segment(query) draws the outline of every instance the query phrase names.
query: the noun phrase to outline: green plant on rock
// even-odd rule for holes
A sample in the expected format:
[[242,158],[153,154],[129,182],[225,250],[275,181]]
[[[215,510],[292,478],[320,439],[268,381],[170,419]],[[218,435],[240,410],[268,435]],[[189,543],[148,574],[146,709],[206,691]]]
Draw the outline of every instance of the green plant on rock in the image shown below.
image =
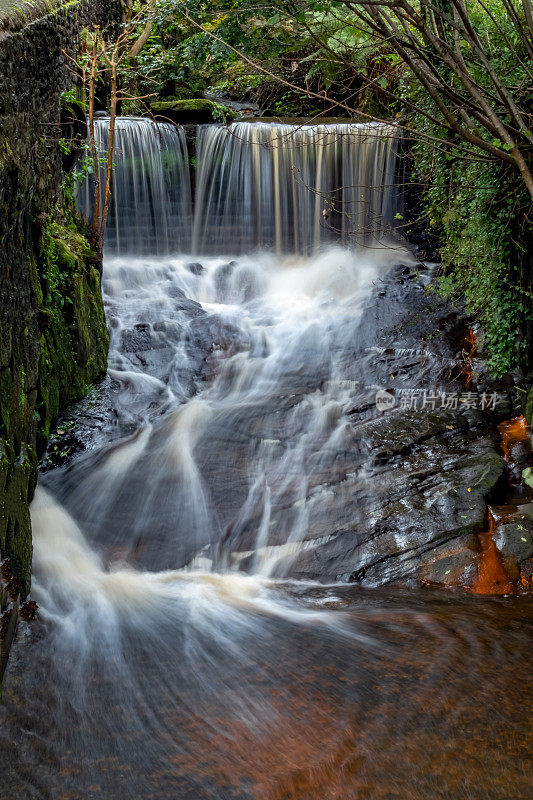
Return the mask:
[[35,407],[38,411],[38,441],[41,445],[48,438],[51,427],[61,408],[68,402],[82,396],[96,379],[105,371],[108,338],[100,294],[100,275],[93,265],[95,255],[79,227],[73,221],[63,224],[50,220],[44,228],[39,257],[39,272],[42,288],[40,304],[41,328],[38,395]]
[[[463,298],[467,311],[483,325],[491,370],[497,378],[519,365],[527,363],[530,357],[528,335],[533,323],[533,310],[528,248],[531,226],[529,219],[530,204],[526,188],[510,165],[479,159],[474,155],[454,156],[447,149],[434,147],[430,139],[415,139],[413,150],[414,179],[424,186],[422,205],[426,224],[435,231],[439,240],[443,274],[439,280],[440,291],[456,299]],[[427,133],[436,137],[440,132],[436,125],[419,117],[414,123]]]

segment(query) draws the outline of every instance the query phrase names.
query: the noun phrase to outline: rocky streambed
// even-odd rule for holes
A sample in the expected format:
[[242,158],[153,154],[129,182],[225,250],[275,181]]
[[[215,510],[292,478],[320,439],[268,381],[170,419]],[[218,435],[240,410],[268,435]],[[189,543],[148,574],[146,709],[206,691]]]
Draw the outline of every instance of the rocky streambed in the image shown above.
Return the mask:
[[[128,494],[139,496],[167,433],[165,421],[179,403],[161,403],[160,395],[178,377],[184,401],[202,395],[215,381],[223,412],[210,417],[207,434],[195,444],[198,467],[216,510],[216,535],[185,542],[176,554],[179,567],[200,556],[202,562],[249,571],[265,554],[274,565],[272,574],[329,582],[342,580],[374,587],[393,582],[476,589],[488,569],[481,534],[488,530],[488,503],[500,505],[515,494],[514,510],[500,516],[505,524],[497,537],[500,567],[493,576],[491,591],[505,593],[529,586],[533,520],[521,476],[529,458],[529,435],[519,435],[518,476],[510,483],[512,468],[504,458],[498,424],[520,413],[514,405],[512,386],[492,383],[468,321],[429,287],[433,266],[399,264],[375,279],[356,322],[347,323],[351,335],[344,340],[332,322],[328,343],[337,352],[333,370],[309,328],[298,341],[298,362],[276,374],[275,388],[237,401],[227,412],[227,401],[239,362],[261,345],[222,308],[204,307],[175,278],[172,268],[163,265],[156,281],[168,293],[175,321],[147,309],[119,322],[116,302],[108,296],[108,313],[115,340],[109,376],[103,385],[61,422],[44,459],[42,480],[75,515],[83,502],[86,470],[106,457],[101,444],[135,432],[138,418],[150,419],[150,439],[134,471],[127,472]],[[210,264],[218,300],[228,300],[238,274],[240,297],[253,298],[258,286],[237,262]],[[145,519],[152,536],[144,532],[136,546],[138,563],[149,557],[154,568],[164,567],[160,529],[173,526],[172,517]],[[265,505],[261,487],[250,503],[250,482],[260,452],[270,465],[268,542],[257,542]],[[141,407],[147,400],[113,370],[113,360],[160,381],[151,410]],[[110,511],[118,526],[133,522],[139,509],[134,500],[129,511],[117,504]],[[182,267],[197,282],[206,270],[198,261]],[[314,436],[312,425],[318,407],[324,418]],[[302,470],[307,475],[305,488],[293,489]],[[172,373],[178,347],[184,355]],[[99,522],[88,514],[98,537]],[[375,397],[385,391],[385,407]],[[299,519],[301,505],[305,505],[305,520]],[[296,458],[294,441],[302,443]]]

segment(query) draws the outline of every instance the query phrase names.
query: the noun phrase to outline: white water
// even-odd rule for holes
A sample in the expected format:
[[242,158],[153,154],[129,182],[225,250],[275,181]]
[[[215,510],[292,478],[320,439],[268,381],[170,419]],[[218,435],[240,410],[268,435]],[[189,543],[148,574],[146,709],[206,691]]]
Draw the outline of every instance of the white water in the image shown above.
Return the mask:
[[243,569],[267,576],[287,574],[298,551],[325,543],[333,525],[327,514],[340,514],[353,486],[365,481],[365,464],[357,457],[340,488],[346,499],[329,485],[338,472],[337,453],[350,448],[354,435],[346,415],[357,398],[372,398],[372,387],[366,385],[361,354],[356,358],[359,316],[374,282],[401,254],[397,251],[355,253],[336,247],[311,260],[277,258],[270,254],[228,262],[204,258],[202,274],[192,274],[187,259],[109,259],[105,267],[105,298],[111,330],[109,373],[116,385],[113,401],[118,426],[128,435],[75,463],[65,475],[46,477],[90,539],[107,558],[125,560],[152,570],[184,568],[192,564],[219,571]]
[[[34,556],[38,571],[33,594],[39,598],[42,615],[61,627],[61,635],[69,639],[68,646],[85,652],[94,634],[115,637],[123,615],[138,616],[137,624],[144,626],[143,614],[170,612],[171,607],[179,620],[185,614],[196,617],[200,625],[205,620],[234,615],[239,621],[241,616],[234,611],[264,612],[296,623],[314,622],[323,624],[345,635],[371,645],[371,641],[343,626],[343,614],[329,615],[319,610],[304,610],[283,600],[284,581],[274,581],[258,574],[204,572],[197,570],[169,570],[157,572],[135,570],[126,564],[107,565],[90,546],[75,521],[46,490],[38,486],[32,506],[32,521],[35,545]],[[217,637],[214,629],[210,635]]]
[[[332,468],[338,448],[347,446],[344,412],[353,394],[334,378],[342,372],[372,280],[383,272],[390,250],[380,259],[335,248],[310,262],[299,260],[280,261],[271,255],[241,259],[228,271],[221,259],[203,259],[204,273],[192,275],[185,259],[107,259],[105,266],[105,300],[111,329],[110,372],[117,386],[112,398],[119,430],[135,430],[79,458],[69,468],[46,474],[32,504],[34,572],[32,593],[46,629],[47,674],[54,730],[66,728],[64,750],[46,737],[38,743],[52,762],[75,761],[85,784],[100,785],[99,765],[120,731],[120,742],[114,746],[125,761],[119,789],[102,789],[102,798],[136,797],[139,770],[149,780],[155,764],[183,760],[189,747],[187,728],[198,717],[207,736],[221,735],[214,708],[228,726],[244,726],[250,738],[269,732],[275,718],[272,703],[262,686],[250,686],[246,674],[261,675],[280,630],[336,642],[378,658],[387,650],[352,615],[324,607],[324,596],[299,600],[290,593],[317,591],[317,582],[285,580],[293,557],[323,541],[303,542],[309,527],[323,514],[323,475]],[[204,358],[215,341],[207,382],[198,378],[198,355]],[[130,341],[140,323],[147,341],[132,351]],[[225,796],[216,789],[196,795],[218,799]],[[337,589],[327,595],[334,606]]]
[[[130,253],[154,255],[189,249],[192,211],[189,159],[183,130],[168,124],[154,124],[149,118],[119,117],[116,122],[113,167],[113,194],[106,229],[106,249],[117,254]],[[100,161],[100,185],[102,198],[105,185],[109,119],[96,119],[95,124],[95,138]],[[81,187],[78,196],[78,206],[88,218],[92,214],[93,180],[87,179]]]
[[[146,611],[162,600],[182,603],[191,598],[208,605],[260,602],[272,576],[288,576],[295,557],[327,542],[354,484],[365,482],[365,464],[353,465],[335,491],[330,485],[338,454],[354,445],[346,414],[358,393],[364,397],[369,391],[355,357],[360,313],[374,283],[392,264],[410,259],[407,251],[389,247],[356,251],[325,243],[332,235],[320,212],[326,191],[343,197],[336,214],[357,201],[357,229],[375,242],[392,207],[395,141],[387,126],[342,125],[302,127],[241,123],[229,127],[207,126],[200,133],[193,245],[197,251],[234,248],[237,261],[209,255],[199,262],[183,256],[155,257],[157,253],[185,246],[191,222],[185,139],[181,130],[139,119],[117,120],[113,212],[109,225],[104,275],[104,296],[111,335],[108,371],[115,388],[110,398],[115,416],[98,451],[81,457],[67,469],[48,475],[32,506],[35,533],[34,590],[45,614],[57,620],[72,601],[78,636],[86,636],[84,651],[101,616],[114,628],[116,616],[124,606]],[[97,121],[98,145],[104,149],[108,122]],[[353,215],[338,234],[349,239]],[[268,242],[277,253],[253,249]],[[313,258],[298,254],[314,250]]]

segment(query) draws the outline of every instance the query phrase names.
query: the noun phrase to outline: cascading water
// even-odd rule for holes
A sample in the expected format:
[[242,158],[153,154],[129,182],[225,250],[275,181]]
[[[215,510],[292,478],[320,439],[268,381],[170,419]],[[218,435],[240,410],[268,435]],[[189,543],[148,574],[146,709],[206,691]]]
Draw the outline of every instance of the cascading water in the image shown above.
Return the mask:
[[300,125],[239,122],[228,126],[206,126],[199,130],[197,191],[192,250],[199,253],[247,253],[256,247],[274,249],[277,253],[316,254],[322,245],[336,241],[354,245],[384,244],[394,229],[394,214],[399,212],[399,196],[395,181],[397,133],[393,127],[381,124],[334,124]]
[[[114,153],[113,194],[106,229],[106,251],[117,254],[130,253],[155,255],[188,250],[190,246],[190,231],[192,210],[189,161],[184,131],[166,123],[155,124],[149,119],[120,117],[116,119]],[[103,198],[106,176],[106,158],[110,119],[95,119],[95,141],[100,160],[100,185]],[[78,205],[88,218],[92,215],[93,180],[87,179],[78,194]]]
[[[242,122],[228,126],[210,125],[198,127],[194,213],[185,133],[181,128],[140,118],[117,118],[116,128],[112,206],[107,226],[106,245],[109,253],[153,254],[191,251],[197,255],[216,254],[240,255],[259,248],[273,250],[278,254],[311,255],[335,241],[350,245],[384,246],[394,237],[395,215],[400,211],[401,197],[395,182],[397,131],[384,124],[352,124],[296,125]],[[96,145],[102,156],[100,183],[104,187],[109,120],[95,120]],[[90,217],[94,184],[88,179],[80,192],[80,209]]]
[[[348,574],[362,525],[376,510],[365,442],[350,416],[355,406],[372,419],[369,389],[383,378],[369,350],[374,334],[360,325],[372,283],[407,253],[390,248],[355,251],[325,244],[315,212],[324,188],[336,188],[320,166],[319,196],[290,181],[292,156],[302,165],[297,132],[279,149],[237,140],[224,128],[208,128],[201,146],[195,233],[198,250],[222,250],[207,257],[155,254],[185,248],[190,227],[184,169],[173,167],[178,186],[168,185],[166,152],[172,164],[185,164],[183,141],[172,129],[137,120],[120,121],[113,204],[115,210],[104,267],[104,294],[111,336],[108,381],[91,417],[95,421],[84,452],[62,467],[42,473],[33,505],[34,567],[32,595],[40,605],[40,618],[17,642],[6,674],[0,731],[3,800],[68,799],[319,800],[465,798],[496,800],[502,787],[527,785],[520,722],[522,695],[530,643],[520,633],[513,608],[475,607],[465,600],[440,601],[418,595],[369,593],[335,580]],[[389,180],[375,141],[357,175]],[[367,201],[364,219],[371,220],[391,202],[387,187]],[[305,180],[311,180],[311,161],[338,164],[313,136]],[[344,147],[352,181],[356,153],[327,133],[327,150]],[[421,369],[434,380],[440,367],[427,356]],[[319,243],[324,246],[311,258],[296,256]],[[435,791],[435,765],[447,764]],[[293,192],[301,192],[302,205],[288,205]],[[132,218],[143,224],[141,237],[131,228]],[[270,252],[256,252],[261,242],[270,245]],[[491,735],[497,713],[499,738]]]

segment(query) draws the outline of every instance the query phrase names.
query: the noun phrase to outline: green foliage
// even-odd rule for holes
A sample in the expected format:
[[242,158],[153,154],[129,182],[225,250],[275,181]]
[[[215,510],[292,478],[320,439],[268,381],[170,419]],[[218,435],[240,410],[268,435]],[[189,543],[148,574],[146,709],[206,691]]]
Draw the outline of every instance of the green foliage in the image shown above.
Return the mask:
[[77,274],[78,262],[91,255],[91,251],[87,242],[72,223],[69,228],[52,221],[45,227],[42,239],[42,259],[43,299],[46,306],[53,311],[62,309],[67,305],[72,305],[72,300],[68,293],[71,280]]
[[224,77],[219,80],[214,84],[213,89],[219,94],[229,96],[236,99],[248,99],[266,80],[273,80],[263,75],[252,73],[249,65],[242,61],[238,60],[228,65],[225,71]]
[[[73,167],[68,173],[64,173],[61,187],[64,203],[64,207],[70,209],[69,213],[72,217],[72,211],[75,206],[75,196],[77,188],[84,183],[88,176],[92,175],[94,171],[94,166],[89,144],[84,142],[80,147],[76,147],[76,159]],[[62,152],[67,155],[73,152],[72,144],[66,140],[60,140],[59,145]],[[107,164],[107,152],[102,150],[98,155],[98,161],[100,165],[105,167]]]
[[89,107],[87,101],[79,96],[79,91],[73,88],[67,91],[66,91],[61,94],[61,102],[66,105],[73,105],[77,106],[85,113],[87,113]]
[[[405,71],[400,84],[400,99],[417,111],[408,113],[409,125],[421,135],[415,137],[413,151],[414,181],[424,187],[422,203],[425,224],[434,230],[439,240],[444,275],[440,280],[440,289],[452,297],[464,299],[467,310],[482,324],[492,373],[498,378],[518,365],[526,365],[530,356],[530,345],[527,340],[533,322],[532,279],[527,250],[531,241],[530,198],[515,166],[491,157],[464,141],[451,137],[452,144],[460,144],[463,149],[455,149],[440,142],[450,137],[443,125],[438,124],[439,114],[425,90]],[[520,46],[499,0],[493,0],[488,4],[493,20],[484,13],[477,2],[469,2],[470,18],[478,35],[486,44],[487,55],[518,103],[527,107],[528,80],[525,53],[523,63],[517,56]],[[480,86],[489,87],[486,73],[473,69]],[[494,139],[493,144],[507,151],[505,143]]]
[[512,168],[481,160],[452,157],[448,152],[438,150],[428,140],[417,140],[414,149],[416,176],[428,187],[424,195],[424,202],[427,224],[439,231],[442,244],[440,251],[445,275],[439,281],[441,291],[452,297],[464,299],[467,311],[480,321],[484,329],[492,372],[497,378],[527,359],[528,347],[524,334],[533,320],[528,277],[521,268],[524,246],[521,241],[520,221],[528,200],[526,191]]
[[[274,14],[272,3],[250,0],[215,0],[209,4],[179,0],[160,0],[157,6],[153,33],[138,59],[140,72],[146,77],[141,86],[143,91],[157,90],[160,98],[183,99],[200,96],[210,88],[241,100],[253,100],[279,113],[300,114],[315,113],[317,104],[316,98],[308,101],[300,89],[309,88],[316,92],[328,91],[334,94],[353,88],[353,71],[349,59],[366,69],[368,54],[375,60],[370,69],[375,72],[378,59],[368,41],[368,33],[347,22],[346,11],[340,20],[325,11],[326,4],[311,4],[307,9],[295,15],[292,2],[281,0],[276,5]],[[295,88],[281,85],[268,71],[293,84]],[[322,48],[314,39],[318,36],[325,36],[325,44]]]

